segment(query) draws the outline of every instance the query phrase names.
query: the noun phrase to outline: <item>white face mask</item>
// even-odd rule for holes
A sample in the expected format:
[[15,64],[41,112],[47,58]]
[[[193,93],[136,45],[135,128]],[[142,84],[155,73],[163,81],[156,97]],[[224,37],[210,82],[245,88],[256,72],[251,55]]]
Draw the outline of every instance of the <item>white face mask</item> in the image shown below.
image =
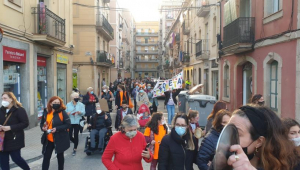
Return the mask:
[[2,106],[4,107],[8,107],[10,104],[10,102],[6,101],[2,101]]
[[107,89],[105,89],[102,91],[106,93],[107,91]]
[[132,138],[136,136],[137,132],[138,131],[129,131],[131,132],[126,132],[126,134],[125,135],[130,138]]
[[99,115],[102,111],[103,110],[96,110],[96,111]]
[[300,137],[291,139],[294,143],[296,147],[300,146]]

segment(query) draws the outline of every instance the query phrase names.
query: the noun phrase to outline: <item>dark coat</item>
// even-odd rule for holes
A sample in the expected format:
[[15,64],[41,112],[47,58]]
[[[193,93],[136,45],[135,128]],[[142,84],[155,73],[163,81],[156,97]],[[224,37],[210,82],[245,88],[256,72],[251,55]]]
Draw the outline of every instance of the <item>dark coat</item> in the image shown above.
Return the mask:
[[18,150],[24,147],[25,147],[25,143],[24,130],[29,124],[29,122],[27,114],[24,108],[22,107],[17,108],[13,106],[9,111],[10,112],[6,113],[6,108],[2,106],[0,110],[0,124],[3,125],[6,119],[5,115],[8,114],[6,115],[12,114],[7,123],[5,126],[10,126],[12,130],[5,132],[4,144],[3,147],[3,151],[13,151]]
[[[122,109],[118,109],[116,116],[115,127],[116,130],[118,130],[122,120],[123,120],[122,111]],[[129,114],[133,114],[132,110],[129,108],[128,109],[127,116]]]
[[98,97],[97,98],[95,94],[91,94],[95,97],[96,102],[90,102],[89,100],[90,96],[89,98],[89,93],[87,93],[87,94],[83,96],[83,100],[82,102],[85,106],[85,112],[86,110],[85,116],[92,116],[93,113],[96,113],[96,106],[95,104],[99,102]]
[[210,132],[205,136],[201,143],[201,144],[197,158],[197,164],[200,170],[206,170],[210,167],[207,164],[210,162],[208,161],[212,161],[214,157],[217,144],[220,133],[218,132],[213,128],[211,128]]
[[[177,101],[176,96],[179,94],[181,90],[179,89],[174,92],[172,92],[172,97],[175,104],[176,105],[177,105]],[[169,91],[164,93],[165,95],[165,101],[164,103],[166,106],[170,98],[170,92]]]
[[[53,113],[52,128],[56,128],[56,132],[54,133],[53,134],[55,148],[55,152],[59,154],[67,150],[70,146],[70,142],[68,130],[70,128],[71,124],[70,119],[66,112],[63,110],[58,110]],[[42,138],[43,150],[42,152],[44,155],[46,147],[48,143],[48,140],[46,136],[47,134],[45,131]],[[43,126],[45,121],[47,120],[47,114],[43,116],[41,120],[40,126],[41,130]],[[62,112],[63,116],[63,121],[60,120],[59,113]]]
[[181,138],[176,132],[174,128],[173,127],[170,134],[166,135],[162,140],[159,150],[158,169],[161,170],[193,170],[193,164],[196,160],[197,152],[198,151],[197,146],[196,139],[194,136],[193,139],[195,146],[195,150],[187,150],[186,147],[186,139],[189,138],[187,134]]
[[[115,101],[115,105],[119,106],[118,107],[118,109],[120,109],[122,105],[120,96],[120,92],[118,91],[117,90]],[[123,91],[123,102],[125,99],[128,103],[130,99],[130,96],[128,92],[127,91]],[[126,92],[126,96],[125,98],[125,94]]]
[[[111,117],[109,113],[106,113],[102,115],[96,113],[96,114],[93,115],[91,121],[91,123],[92,129],[96,129],[99,130],[103,128],[108,127],[112,125],[112,122]],[[106,114],[108,118],[105,121],[105,114]]]

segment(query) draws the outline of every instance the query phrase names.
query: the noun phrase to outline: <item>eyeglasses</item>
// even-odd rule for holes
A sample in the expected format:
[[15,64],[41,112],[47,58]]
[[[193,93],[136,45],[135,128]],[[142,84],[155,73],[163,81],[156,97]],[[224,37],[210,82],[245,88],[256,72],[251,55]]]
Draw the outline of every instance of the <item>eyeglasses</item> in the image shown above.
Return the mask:
[[175,126],[183,127],[187,127],[187,125],[179,124],[176,123]]

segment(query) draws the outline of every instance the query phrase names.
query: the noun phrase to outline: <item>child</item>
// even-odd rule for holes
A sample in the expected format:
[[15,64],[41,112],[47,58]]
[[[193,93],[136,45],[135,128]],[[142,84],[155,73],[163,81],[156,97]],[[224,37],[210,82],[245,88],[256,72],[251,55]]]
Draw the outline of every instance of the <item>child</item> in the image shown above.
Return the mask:
[[145,119],[149,119],[150,117],[149,111],[148,113],[147,111],[143,113],[140,119],[145,120]]

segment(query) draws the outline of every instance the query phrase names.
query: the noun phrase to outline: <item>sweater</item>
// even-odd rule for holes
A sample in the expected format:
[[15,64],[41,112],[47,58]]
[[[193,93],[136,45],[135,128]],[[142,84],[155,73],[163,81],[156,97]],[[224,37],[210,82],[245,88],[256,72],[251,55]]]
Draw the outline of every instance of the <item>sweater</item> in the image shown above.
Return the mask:
[[[66,105],[66,112],[68,113],[70,112],[69,118],[70,117],[71,124],[79,124],[80,121],[83,115],[84,117],[85,113],[85,105],[83,103],[79,102],[74,106],[73,102],[72,101],[70,102]],[[72,115],[72,113],[76,112],[79,111],[82,113],[78,114]]]
[[[136,136],[131,139],[127,137],[124,133],[120,132],[118,132],[111,137],[107,146],[102,156],[102,161],[105,166],[108,170],[143,170],[142,163],[142,158],[148,163],[152,161],[152,154],[149,155],[151,155],[150,159],[144,158],[141,155],[147,144],[145,138],[142,133],[141,134],[138,130]],[[114,160],[111,159],[114,157]]]

